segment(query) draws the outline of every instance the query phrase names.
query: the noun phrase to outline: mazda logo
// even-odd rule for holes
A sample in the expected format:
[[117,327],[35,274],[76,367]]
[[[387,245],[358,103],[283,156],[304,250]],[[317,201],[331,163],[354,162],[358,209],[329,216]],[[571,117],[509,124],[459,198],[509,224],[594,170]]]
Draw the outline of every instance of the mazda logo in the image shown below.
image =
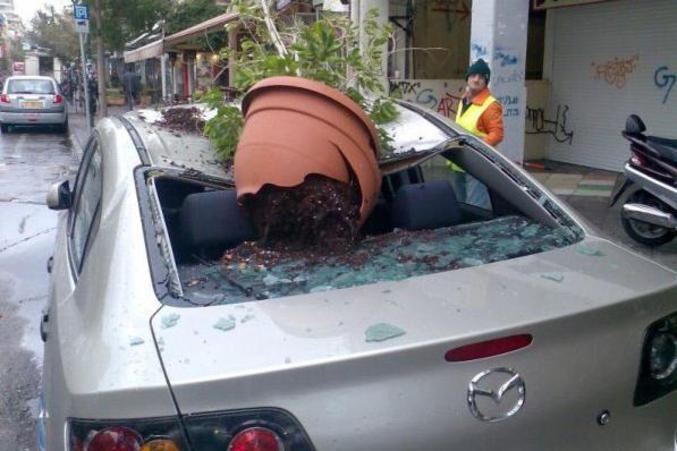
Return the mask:
[[519,374],[512,369],[502,367],[484,371],[473,377],[468,386],[467,401],[470,411],[478,420],[489,422],[497,422],[509,418],[518,412],[525,403],[526,395],[525,383]]

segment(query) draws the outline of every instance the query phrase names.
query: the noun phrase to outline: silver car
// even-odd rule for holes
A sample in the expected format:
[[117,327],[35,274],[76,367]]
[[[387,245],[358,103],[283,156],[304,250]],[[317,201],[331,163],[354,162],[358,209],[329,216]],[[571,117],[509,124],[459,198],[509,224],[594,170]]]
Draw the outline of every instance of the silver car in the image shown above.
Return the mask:
[[[366,237],[354,251],[360,261],[312,260],[298,255],[270,262],[221,261],[222,253],[258,236],[235,200],[231,171],[219,163],[211,144],[203,137],[164,129],[159,111],[134,112],[99,122],[87,146],[73,187],[67,182],[53,186],[48,196],[49,207],[62,210],[51,270],[51,290],[41,329],[45,343],[43,410],[40,416],[40,441],[47,450],[287,450],[677,450],[677,274],[606,239],[523,170],[492,149],[439,116],[402,102],[399,121],[391,126],[396,148],[380,162],[384,177],[381,199],[364,227]],[[487,191],[491,205],[474,204],[462,192],[469,177]]]
[[57,82],[52,77],[36,76],[13,76],[6,79],[0,97],[0,129],[3,133],[7,133],[12,125],[28,126],[45,125],[58,127],[61,132],[68,132],[68,116],[65,98],[60,92]]

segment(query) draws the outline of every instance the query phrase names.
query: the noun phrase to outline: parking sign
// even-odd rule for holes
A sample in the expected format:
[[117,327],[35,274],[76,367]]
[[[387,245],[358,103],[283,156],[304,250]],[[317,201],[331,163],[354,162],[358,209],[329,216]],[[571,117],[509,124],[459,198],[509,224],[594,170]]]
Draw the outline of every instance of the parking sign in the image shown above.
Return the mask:
[[88,6],[86,5],[75,5],[74,8],[74,16],[76,20],[76,21],[87,20],[88,20]]

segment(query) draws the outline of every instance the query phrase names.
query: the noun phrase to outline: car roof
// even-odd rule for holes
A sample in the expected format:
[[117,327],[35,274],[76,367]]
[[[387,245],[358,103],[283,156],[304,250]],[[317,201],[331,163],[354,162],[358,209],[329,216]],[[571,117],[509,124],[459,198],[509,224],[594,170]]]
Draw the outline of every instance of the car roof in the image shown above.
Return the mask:
[[[163,125],[163,113],[167,108],[158,110],[142,109],[126,113],[122,117],[133,125],[144,142],[151,163],[153,167],[200,171],[205,175],[232,180],[232,168],[226,167],[218,156],[212,143],[205,137],[195,133],[173,130]],[[393,139],[392,147],[389,152],[382,152],[379,159],[384,160],[396,159],[416,153],[431,151],[451,137],[464,133],[442,116],[406,102],[399,102],[396,107],[399,113],[398,119],[384,126],[385,129]],[[215,114],[203,104],[185,104],[168,108],[198,108],[207,120]]]

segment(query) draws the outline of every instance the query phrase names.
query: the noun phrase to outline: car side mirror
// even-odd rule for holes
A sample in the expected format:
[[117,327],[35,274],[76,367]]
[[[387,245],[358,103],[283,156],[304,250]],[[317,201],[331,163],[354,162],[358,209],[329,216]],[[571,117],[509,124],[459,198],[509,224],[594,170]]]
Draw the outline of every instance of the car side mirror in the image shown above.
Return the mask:
[[62,210],[70,208],[71,204],[72,194],[70,188],[69,181],[67,180],[51,185],[48,191],[46,202],[49,209],[56,210]]

